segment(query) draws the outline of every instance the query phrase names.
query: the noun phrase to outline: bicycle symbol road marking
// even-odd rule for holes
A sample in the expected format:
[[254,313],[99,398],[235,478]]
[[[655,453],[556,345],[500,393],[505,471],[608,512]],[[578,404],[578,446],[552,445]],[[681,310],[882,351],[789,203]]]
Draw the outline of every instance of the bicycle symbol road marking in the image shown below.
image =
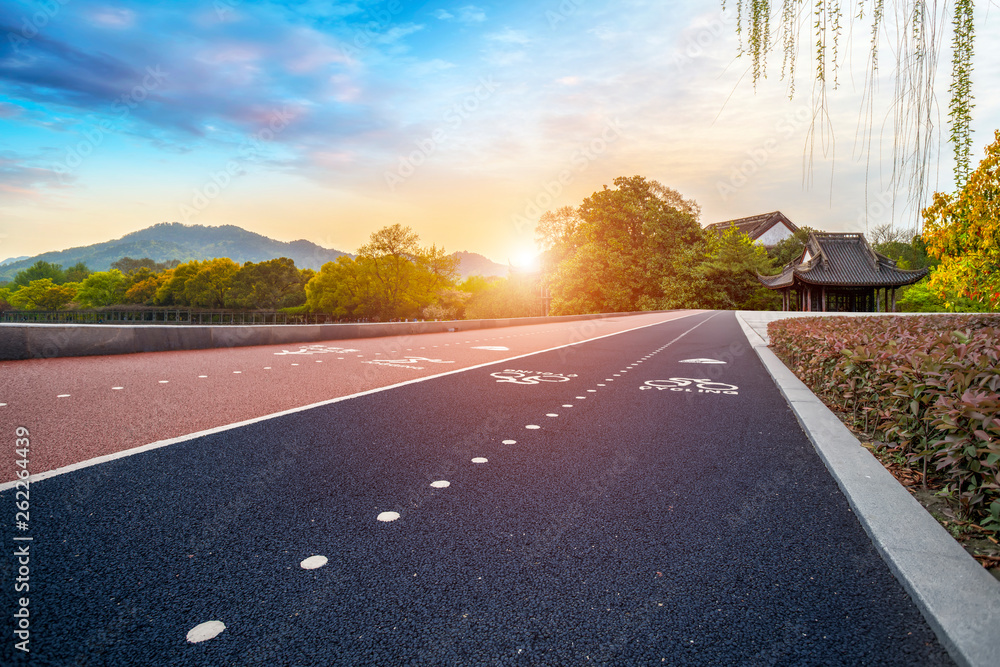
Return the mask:
[[709,379],[683,378],[676,377],[665,380],[648,380],[638,389],[643,390],[656,389],[687,393],[738,395],[738,386],[726,383],[716,382]]
[[553,383],[566,382],[578,375],[574,374],[568,374],[519,370],[509,369],[505,369],[504,371],[491,373],[491,376],[497,379],[497,382],[503,382],[527,385],[533,385],[541,383]]

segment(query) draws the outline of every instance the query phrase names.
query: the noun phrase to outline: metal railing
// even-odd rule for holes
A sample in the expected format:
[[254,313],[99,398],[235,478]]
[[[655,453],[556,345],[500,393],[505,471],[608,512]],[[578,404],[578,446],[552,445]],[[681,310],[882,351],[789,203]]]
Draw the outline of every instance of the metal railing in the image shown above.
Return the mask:
[[45,311],[41,310],[7,311],[0,313],[0,322],[11,323],[70,324],[187,325],[282,325],[338,323],[336,319],[326,314],[293,314],[276,311],[239,311],[217,310],[167,309],[109,309],[105,310],[67,310]]

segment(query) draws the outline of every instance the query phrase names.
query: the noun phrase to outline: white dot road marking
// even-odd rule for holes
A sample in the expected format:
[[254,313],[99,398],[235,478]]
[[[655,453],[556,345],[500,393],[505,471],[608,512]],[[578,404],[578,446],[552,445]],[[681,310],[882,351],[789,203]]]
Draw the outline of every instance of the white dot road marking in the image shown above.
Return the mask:
[[562,407],[567,408],[571,408],[574,406],[571,404],[563,404]]
[[435,481],[430,484],[431,487],[436,488],[446,488],[450,486],[450,482],[443,480],[438,480],[440,481]]
[[233,374],[240,374],[243,372],[241,371],[233,371]]
[[317,569],[324,566],[328,563],[328,558],[321,555],[314,555],[303,560],[300,564],[301,567],[308,570]]
[[[273,367],[264,367],[265,370],[269,370]],[[206,375],[205,377],[207,377]]]
[[315,363],[322,363],[322,360],[315,360]]
[[205,375],[199,375],[198,378],[206,378],[209,376]]
[[598,391],[595,389],[590,389],[586,391],[592,393],[596,393]]
[[226,629],[225,624],[219,621],[212,620],[198,625],[191,629],[187,634],[187,641],[191,643],[196,643],[208,640],[214,638]]
[[516,444],[516,440],[508,439],[502,441],[502,444],[509,445],[511,445]]
[[604,387],[607,385],[605,384],[600,383],[596,385],[599,387]]
[[5,403],[0,403],[0,407],[4,407],[8,405]]
[[396,520],[400,518],[400,514],[398,512],[390,511],[380,513],[377,517],[377,520],[383,522],[391,522]]
[[297,366],[300,364],[296,363],[292,363],[291,366]]
[[525,426],[526,430],[527,429],[533,430],[542,428],[538,425],[536,425],[530,424]]
[[488,463],[488,459],[484,457],[476,457],[471,459],[471,462],[478,464]]
[[584,400],[587,398],[584,396],[577,396],[576,399],[580,400]]
[[546,416],[551,418],[552,417],[556,417],[560,416],[556,413],[547,413]]
[[[118,386],[114,386],[116,387],[112,387],[112,390],[121,390],[125,387]],[[6,405],[4,404],[0,404],[1,405]]]
[[72,395],[68,394],[60,394],[62,395],[57,395],[57,398],[62,398],[69,397]]
[[167,380],[161,380],[157,383],[166,384],[170,382]]

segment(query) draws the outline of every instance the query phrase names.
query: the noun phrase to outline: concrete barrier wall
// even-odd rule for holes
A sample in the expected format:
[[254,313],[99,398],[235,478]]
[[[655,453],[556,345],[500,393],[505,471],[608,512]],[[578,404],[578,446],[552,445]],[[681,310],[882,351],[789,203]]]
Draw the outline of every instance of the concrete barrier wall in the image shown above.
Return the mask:
[[472,330],[617,317],[643,313],[613,313],[607,314],[429,322],[407,322],[359,324],[212,326],[188,325],[99,325],[28,324],[0,323],[0,361],[77,356],[103,355],[261,345],[312,343],[323,341]]

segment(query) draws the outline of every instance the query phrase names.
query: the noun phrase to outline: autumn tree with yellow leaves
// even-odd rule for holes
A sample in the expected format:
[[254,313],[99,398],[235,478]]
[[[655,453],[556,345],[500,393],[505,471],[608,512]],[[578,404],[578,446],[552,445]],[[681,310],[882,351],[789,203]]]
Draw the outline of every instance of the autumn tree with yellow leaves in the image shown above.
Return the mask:
[[923,237],[930,255],[941,260],[940,265],[933,271],[928,284],[929,289],[947,302],[948,308],[953,308],[949,295],[958,295],[982,304],[990,310],[1000,310],[1000,129],[995,134],[995,142],[986,148],[986,157],[970,175],[963,188],[955,195],[935,193],[933,204],[923,211],[925,223]]

